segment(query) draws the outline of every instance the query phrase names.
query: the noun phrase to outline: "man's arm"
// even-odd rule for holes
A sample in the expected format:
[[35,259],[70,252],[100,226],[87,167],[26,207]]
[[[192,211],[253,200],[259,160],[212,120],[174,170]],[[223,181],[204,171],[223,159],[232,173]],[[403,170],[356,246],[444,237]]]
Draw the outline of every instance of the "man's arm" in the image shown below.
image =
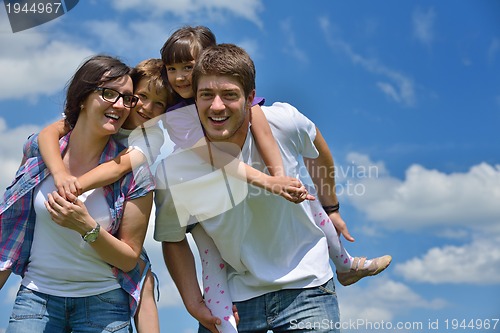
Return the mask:
[[[304,158],[309,173],[317,189],[317,196],[323,206],[333,206],[338,205],[339,202],[336,194],[335,179],[335,170],[333,157],[327,143],[318,128],[316,128],[316,136],[314,142],[314,144],[319,153],[318,157],[314,159],[310,158]],[[354,239],[350,234],[344,221],[338,211],[328,214],[334,224],[337,231],[343,235],[345,239],[352,242]]]
[[179,242],[162,242],[162,247],[164,260],[170,274],[179,292],[188,312],[204,326],[214,333],[218,333],[217,329],[215,325],[221,323],[220,319],[213,316],[205,304],[201,293],[197,278],[194,257],[186,238]]

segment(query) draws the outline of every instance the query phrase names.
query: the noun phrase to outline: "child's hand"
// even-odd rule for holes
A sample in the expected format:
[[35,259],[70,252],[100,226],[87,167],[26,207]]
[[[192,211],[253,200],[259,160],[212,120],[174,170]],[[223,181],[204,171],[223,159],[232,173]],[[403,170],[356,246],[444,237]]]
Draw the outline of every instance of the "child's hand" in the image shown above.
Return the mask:
[[57,191],[63,198],[67,199],[66,193],[71,193],[76,196],[82,195],[82,188],[79,182],[77,177],[70,175],[66,170],[64,171],[53,174],[54,181]]
[[267,189],[273,193],[281,196],[287,200],[294,203],[299,203],[305,200],[315,200],[314,196],[308,193],[307,189],[304,186],[298,179],[292,177],[284,176],[276,176],[271,178],[270,184]]

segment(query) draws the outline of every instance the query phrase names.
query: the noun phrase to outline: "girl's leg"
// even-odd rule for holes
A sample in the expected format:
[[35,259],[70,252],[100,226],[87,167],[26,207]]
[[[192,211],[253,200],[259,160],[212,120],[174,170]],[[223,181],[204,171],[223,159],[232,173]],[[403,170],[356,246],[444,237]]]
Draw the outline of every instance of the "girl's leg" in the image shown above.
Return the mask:
[[199,223],[191,232],[199,250],[202,266],[202,276],[205,304],[211,310],[212,314],[221,320],[221,325],[217,325],[217,329],[222,333],[233,333],[237,332],[236,323],[232,310],[232,301],[228,289],[227,283],[226,264],[222,259],[218,250],[213,241]]
[[[154,294],[155,280],[153,275],[150,269],[148,269],[141,291],[141,296],[136,313],[134,317],[135,328],[138,333],[160,333],[159,320],[158,312]],[[142,271],[145,267],[145,263],[141,260],[138,261]]]
[[335,266],[337,271],[343,272],[350,270],[353,260],[352,258],[342,244],[334,225],[322,207],[318,200],[311,202],[311,206],[315,223],[324,233],[327,240],[329,251],[329,256]]
[[322,230],[326,237],[329,249],[329,255],[336,268],[338,281],[345,286],[350,285],[367,276],[373,276],[378,274],[387,268],[392,261],[392,257],[388,255],[371,259],[367,259],[363,257],[351,257],[344,247],[332,222],[322,207],[319,202],[312,201],[311,204],[315,222]]

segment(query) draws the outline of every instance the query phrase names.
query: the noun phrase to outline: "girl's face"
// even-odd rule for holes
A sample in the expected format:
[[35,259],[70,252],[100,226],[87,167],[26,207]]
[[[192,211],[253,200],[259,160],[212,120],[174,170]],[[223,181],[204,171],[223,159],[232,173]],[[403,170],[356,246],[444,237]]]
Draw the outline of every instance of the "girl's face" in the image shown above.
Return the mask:
[[111,135],[117,133],[119,129],[124,123],[130,112],[130,108],[124,105],[124,99],[129,101],[134,99],[133,92],[133,86],[132,79],[128,75],[105,83],[89,95],[83,104],[83,107],[78,120],[80,123],[80,117],[85,122],[84,126],[87,128],[94,128],[99,129],[106,135]]
[[134,129],[149,120],[158,117],[164,113],[165,113],[167,107],[168,93],[166,89],[160,92],[156,91],[156,88],[151,89],[148,78],[142,78],[136,86],[135,95],[140,99],[136,107],[131,111],[129,116],[122,127],[128,129]]
[[168,80],[173,90],[185,99],[194,97],[194,93],[192,90],[191,80],[192,76],[192,72],[195,62],[194,60],[186,62],[180,63],[176,63],[169,65],[165,66],[167,72]]

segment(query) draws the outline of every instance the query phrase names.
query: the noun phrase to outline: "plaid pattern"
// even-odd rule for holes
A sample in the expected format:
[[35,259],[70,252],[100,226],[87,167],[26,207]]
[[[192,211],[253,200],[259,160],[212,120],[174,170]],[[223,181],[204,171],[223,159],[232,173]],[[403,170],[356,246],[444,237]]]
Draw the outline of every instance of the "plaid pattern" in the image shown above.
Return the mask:
[[[34,188],[48,176],[49,172],[42,160],[38,147],[38,135],[32,135],[25,144],[23,150],[25,162],[16,173],[15,180],[6,190],[0,205],[0,270],[11,269],[14,273],[22,276],[27,268],[33,237],[36,216],[32,207]],[[148,168],[145,164],[137,170],[128,174],[117,182],[103,188],[106,200],[110,208],[112,223],[107,231],[115,235],[119,228],[123,214],[123,207],[125,202],[145,195],[154,189],[154,180]],[[122,288],[131,295],[130,303],[131,313],[134,314],[139,300],[141,275],[138,264],[135,269],[127,273],[113,267],[113,272]],[[100,159],[100,164],[117,156],[124,147],[117,144],[114,140],[110,139]],[[61,153],[65,150],[69,141],[70,133],[60,140]]]

